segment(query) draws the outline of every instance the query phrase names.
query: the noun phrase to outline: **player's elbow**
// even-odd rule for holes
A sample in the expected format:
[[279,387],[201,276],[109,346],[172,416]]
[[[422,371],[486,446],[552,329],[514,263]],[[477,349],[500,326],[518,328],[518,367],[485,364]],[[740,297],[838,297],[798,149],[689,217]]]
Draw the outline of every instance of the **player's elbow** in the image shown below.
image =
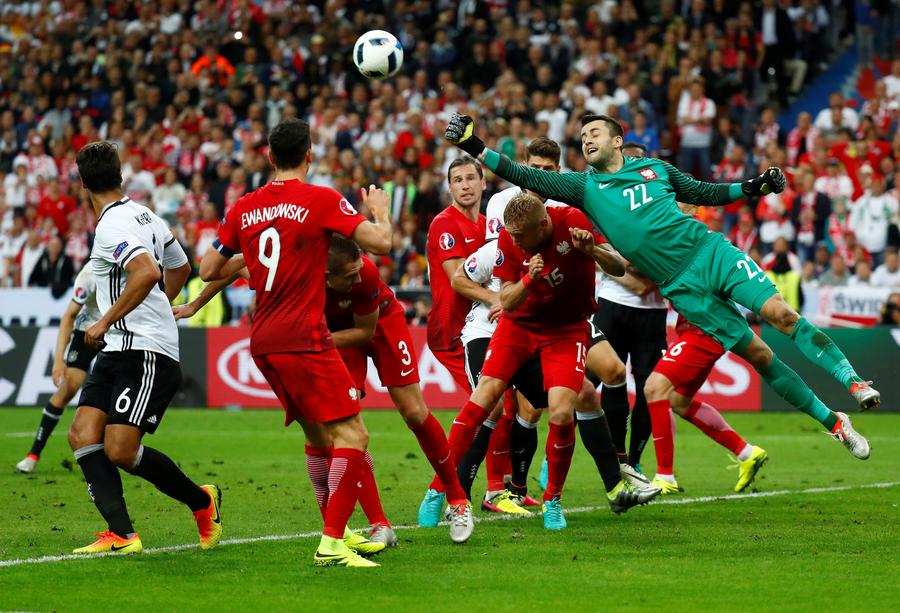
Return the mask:
[[202,280],[207,283],[216,280],[218,272],[208,259],[210,258],[204,258],[201,262],[199,270],[199,275]]
[[366,250],[376,255],[380,256],[389,255],[392,246],[391,237],[378,237],[372,241],[371,245],[367,246]]

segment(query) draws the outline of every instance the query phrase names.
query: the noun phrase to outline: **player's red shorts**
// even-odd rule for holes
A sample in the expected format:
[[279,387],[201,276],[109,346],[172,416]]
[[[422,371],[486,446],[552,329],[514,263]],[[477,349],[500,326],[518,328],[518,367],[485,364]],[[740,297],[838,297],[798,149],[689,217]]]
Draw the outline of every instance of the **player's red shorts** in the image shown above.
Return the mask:
[[335,348],[321,352],[277,353],[253,356],[255,363],[272,388],[285,410],[285,426],[300,419],[313,423],[325,423],[349,417],[359,413],[360,409],[357,390],[340,355]]
[[467,392],[472,390],[466,370],[465,363],[465,352],[461,343],[452,349],[448,350],[432,350],[434,357],[449,371],[457,385],[460,389]]
[[666,377],[674,386],[676,392],[682,395],[691,397],[695,395],[709,376],[717,360],[724,355],[726,351],[722,344],[695,327],[690,327],[682,333],[669,347],[661,359],[657,362],[654,371]]
[[419,383],[417,357],[403,311],[399,310],[378,320],[374,338],[367,346],[349,347],[338,349],[357,387],[364,393],[367,373],[367,358],[371,355],[382,384],[386,387],[398,387]]
[[535,354],[540,355],[544,390],[554,387],[565,387],[578,392],[582,389],[588,338],[588,323],[584,321],[566,326],[549,328],[545,333],[533,332],[505,317],[501,317],[490,342],[481,374],[508,382],[522,365]]

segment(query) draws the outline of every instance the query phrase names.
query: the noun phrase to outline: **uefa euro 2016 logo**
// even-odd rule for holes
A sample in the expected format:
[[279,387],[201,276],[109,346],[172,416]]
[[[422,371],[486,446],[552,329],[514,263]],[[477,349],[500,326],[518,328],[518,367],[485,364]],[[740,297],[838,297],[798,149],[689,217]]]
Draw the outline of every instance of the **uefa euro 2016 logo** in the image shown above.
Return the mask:
[[452,248],[455,244],[455,240],[450,233],[445,232],[441,235],[439,239],[439,243],[440,247],[444,250],[448,250]]

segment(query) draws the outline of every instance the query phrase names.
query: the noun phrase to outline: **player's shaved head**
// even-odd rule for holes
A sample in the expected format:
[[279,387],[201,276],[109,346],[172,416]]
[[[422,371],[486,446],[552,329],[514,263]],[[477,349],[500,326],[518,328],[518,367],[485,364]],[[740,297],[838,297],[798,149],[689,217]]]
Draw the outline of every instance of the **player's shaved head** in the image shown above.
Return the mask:
[[538,224],[546,215],[546,209],[543,203],[535,196],[526,193],[522,193],[512,198],[508,204],[504,212],[504,226],[511,232],[531,227]]

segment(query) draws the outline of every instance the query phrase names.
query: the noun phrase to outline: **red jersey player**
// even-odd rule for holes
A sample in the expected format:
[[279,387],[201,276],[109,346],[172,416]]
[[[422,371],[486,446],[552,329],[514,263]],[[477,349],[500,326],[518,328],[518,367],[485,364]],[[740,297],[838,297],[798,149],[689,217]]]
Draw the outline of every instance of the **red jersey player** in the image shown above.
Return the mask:
[[[384,255],[392,245],[387,194],[373,187],[362,195],[377,222],[367,222],[337,191],[304,183],[312,160],[309,125],[302,120],[288,119],[279,123],[269,134],[269,158],[276,170],[274,180],[237,201],[221,224],[218,239],[202,259],[200,274],[205,281],[227,278],[246,264],[252,285],[257,290],[257,309],[251,333],[251,354],[284,407],[287,424],[298,420],[309,438],[319,433],[307,424],[321,424],[329,439],[317,442],[323,446],[333,443],[328,479],[328,497],[322,538],[314,558],[316,565],[378,566],[349,549],[344,541],[346,523],[358,499],[358,482],[375,482],[365,458],[368,434],[359,414],[358,392],[324,322],[325,290],[323,283],[329,242],[334,231],[351,237],[369,250]],[[238,252],[245,257],[228,262]]]
[[[416,356],[403,309],[391,290],[381,279],[377,267],[367,258],[362,256],[356,243],[336,235],[332,240],[328,258],[326,281],[327,288],[326,317],[336,345],[358,389],[364,394],[368,357],[372,357],[380,378],[410,430],[414,433],[422,449],[445,488],[451,509],[451,540],[463,543],[471,535],[473,524],[471,508],[459,483],[454,462],[449,462],[450,450],[444,429],[427,408],[420,388]],[[360,503],[373,526],[370,538],[382,540],[380,533],[385,531],[388,543],[393,533],[375,496],[360,496]]]
[[462,156],[451,163],[448,172],[448,182],[452,204],[436,216],[429,227],[426,252],[433,299],[433,305],[428,320],[427,336],[429,348],[441,364],[445,366],[461,389],[470,389],[465,369],[464,352],[460,337],[466,316],[471,308],[471,298],[466,298],[453,290],[450,281],[457,268],[471,254],[484,244],[486,224],[484,216],[479,212],[485,184],[481,163],[468,156]]

